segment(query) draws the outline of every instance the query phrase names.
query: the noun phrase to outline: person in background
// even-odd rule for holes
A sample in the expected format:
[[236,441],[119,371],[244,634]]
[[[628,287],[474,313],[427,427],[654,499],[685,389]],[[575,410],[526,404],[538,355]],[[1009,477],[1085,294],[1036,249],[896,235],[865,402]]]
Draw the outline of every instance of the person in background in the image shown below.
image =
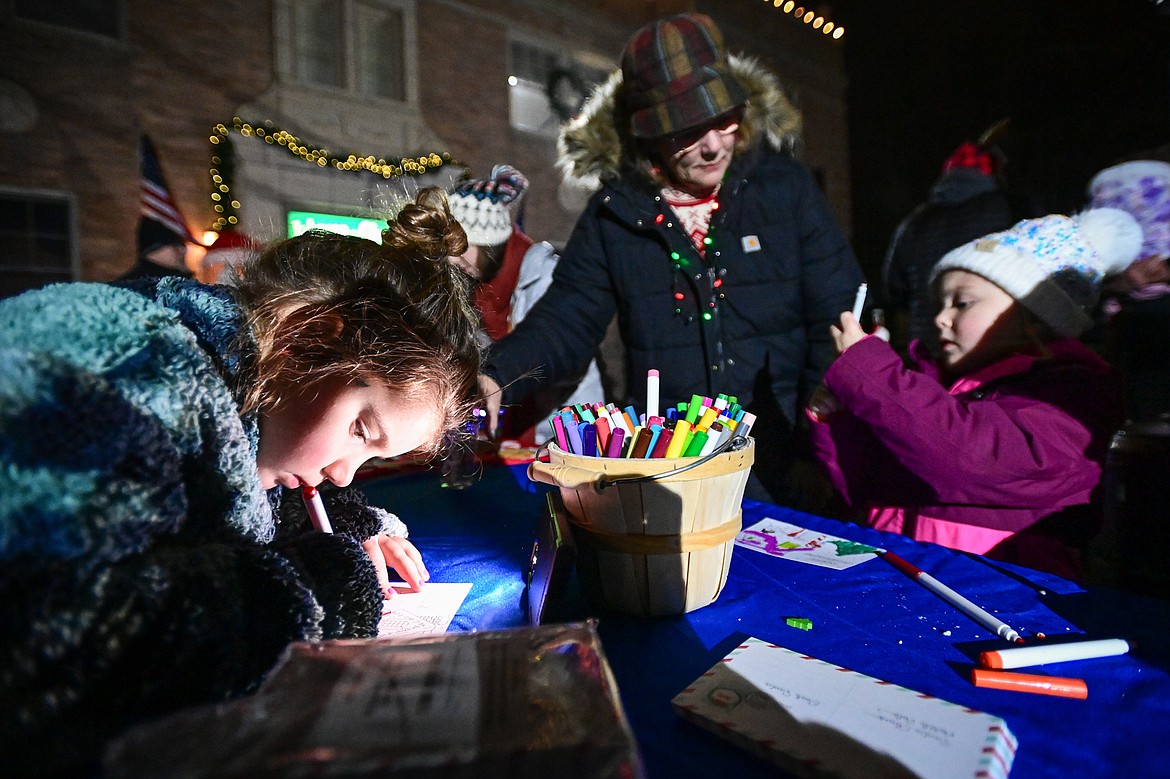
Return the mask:
[[[403,524],[347,486],[367,458],[429,453],[472,412],[480,354],[467,280],[446,259],[467,249],[464,233],[450,215],[441,190],[425,190],[387,226],[382,243],[316,231],[276,243],[243,268],[236,285],[204,285],[172,275],[120,284],[59,284],[0,302],[0,617],[5,627],[0,649],[0,757],[7,776],[90,775],[104,743],[137,722],[187,706],[228,700],[254,690],[291,641],[374,636],[389,589],[388,567],[417,590],[429,575]],[[302,485],[320,486],[333,532],[315,532],[299,495]]]
[[516,286],[525,255],[534,243],[515,223],[523,197],[529,185],[527,178],[511,165],[495,165],[487,179],[460,182],[449,195],[451,211],[467,233],[468,249],[461,255],[452,257],[450,261],[476,281],[474,296],[476,308],[480,313],[485,334],[490,341],[499,340],[510,332],[511,297]]
[[123,281],[148,277],[176,276],[190,279],[193,275],[186,262],[187,256],[187,245],[184,237],[175,232],[161,222],[147,217],[141,217],[139,223],[137,238],[138,255],[136,264],[116,280]]
[[834,356],[827,326],[851,303],[864,276],[810,171],[794,158],[801,121],[775,77],[752,60],[727,55],[720,30],[707,15],[688,13],[657,20],[634,33],[622,52],[621,67],[591,96],[581,116],[561,132],[561,165],[570,177],[601,183],[577,222],[546,293],[512,333],[491,347],[481,384],[487,398],[514,402],[546,383],[580,372],[590,360],[615,314],[626,356],[629,397],[610,400],[644,409],[643,388],[648,369],[660,370],[662,407],[700,396],[733,395],[759,419],[752,431],[758,445],[747,496],[817,510],[827,491],[797,475],[795,452],[803,448],[798,409]]
[[1137,219],[1143,230],[1143,240],[1139,258],[1105,286],[1109,296],[1101,307],[1109,320],[1110,337],[1107,352],[1122,374],[1125,385],[1126,418],[1135,423],[1151,422],[1170,412],[1170,257],[1170,163],[1157,160],[1133,160],[1104,169],[1093,177],[1088,187],[1091,207],[1111,207],[1125,210]]
[[873,527],[1077,579],[1082,575],[1082,550],[1100,527],[1101,510],[1096,493],[1110,439],[1121,418],[1116,375],[1106,363],[1076,338],[1092,326],[1090,315],[1105,275],[1123,270],[1138,254],[1142,231],[1130,215],[1117,209],[1094,209],[1073,218],[1057,215],[1022,221],[1006,231],[982,237],[945,254],[931,273],[942,307],[935,317],[941,356],[936,360],[918,341],[910,348],[915,365],[907,369],[891,345],[863,333],[850,311],[831,329],[839,354],[809,406],[815,450],[848,504]]
[[[897,227],[886,252],[882,272],[882,296],[897,315],[893,320],[893,342],[899,350],[905,350],[909,342],[918,339],[937,355],[938,341],[933,319],[937,301],[932,298],[930,281],[932,268],[945,253],[980,236],[1006,229],[1021,219],[1038,215],[1037,211],[1021,197],[1008,191],[1005,181],[1006,157],[999,144],[1011,125],[1009,119],[1003,119],[984,132],[977,142],[963,142],[944,162],[941,174],[931,187],[927,200],[913,209]],[[905,327],[898,326],[902,313],[905,317]]]
[[263,248],[260,243],[241,231],[230,228],[218,232],[214,240],[207,249],[200,263],[199,280],[210,283],[227,283],[237,276],[241,268]]
[[[449,196],[452,212],[468,235],[468,249],[462,256],[450,258],[453,263],[475,280],[475,303],[482,319],[486,344],[500,339],[510,333],[548,288],[558,258],[554,248],[549,242],[535,242],[518,227],[517,220],[529,183],[527,178],[511,165],[501,164],[493,167],[489,179],[460,182]],[[515,440],[526,446],[539,443],[551,437],[551,427],[546,420],[547,415],[561,405],[579,402],[599,402],[604,398],[597,362],[591,360],[583,375],[555,385],[521,403],[509,407],[497,432],[499,438]]]

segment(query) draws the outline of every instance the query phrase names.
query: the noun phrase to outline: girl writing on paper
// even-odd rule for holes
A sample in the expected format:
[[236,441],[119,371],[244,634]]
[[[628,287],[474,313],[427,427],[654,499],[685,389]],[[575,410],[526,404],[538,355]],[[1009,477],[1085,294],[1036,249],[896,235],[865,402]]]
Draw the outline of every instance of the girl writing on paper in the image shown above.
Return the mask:
[[975,240],[946,254],[933,269],[933,284],[942,304],[934,322],[940,333],[941,357],[933,361],[918,342],[910,348],[914,366],[908,369],[887,342],[865,335],[849,311],[831,331],[839,354],[809,404],[814,446],[841,495],[874,527],[1074,578],[1082,575],[1081,549],[1099,528],[1100,508],[1095,497],[1110,436],[1120,423],[1120,400],[1114,371],[1076,338],[1088,328],[1103,276],[1123,269],[1136,255],[1142,240],[1140,226],[1126,213],[1113,209],[1093,209],[1073,218],[1057,215],[1022,221],[1008,230]]
[[382,243],[314,231],[273,245],[244,267],[233,286],[210,286],[174,276],[122,285],[62,283],[0,302],[0,613],[4,623],[0,660],[0,761],[9,775],[77,774],[95,763],[104,742],[138,721],[190,705],[230,699],[254,689],[291,641],[374,636],[391,568],[416,590],[429,575],[401,522],[349,489],[322,490],[334,533],[314,533],[296,489],[303,485],[347,487],[365,459],[433,451],[471,413],[480,354],[466,278],[445,260],[467,245],[439,190],[425,190],[389,224]]

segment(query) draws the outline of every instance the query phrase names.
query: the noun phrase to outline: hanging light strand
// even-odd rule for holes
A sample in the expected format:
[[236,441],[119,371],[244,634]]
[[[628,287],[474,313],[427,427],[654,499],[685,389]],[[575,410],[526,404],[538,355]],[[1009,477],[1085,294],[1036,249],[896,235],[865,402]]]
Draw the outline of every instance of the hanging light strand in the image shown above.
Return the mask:
[[252,123],[235,116],[230,125],[224,123],[216,124],[209,139],[211,146],[211,158],[212,204],[217,216],[211,229],[218,231],[238,223],[239,202],[232,197],[231,190],[233,172],[231,134],[235,133],[246,138],[256,138],[272,146],[279,146],[306,162],[325,168],[354,172],[365,172],[380,176],[385,179],[423,175],[449,165],[466,166],[453,160],[447,152],[433,152],[415,157],[401,157],[394,161],[372,155],[347,154],[343,156],[302,142],[300,138],[266,120],[262,123]]
[[845,31],[843,27],[831,21],[825,16],[813,10],[794,0],[764,0],[765,3],[772,5],[786,14],[790,14],[797,20],[809,26],[814,30],[837,40],[842,38]]

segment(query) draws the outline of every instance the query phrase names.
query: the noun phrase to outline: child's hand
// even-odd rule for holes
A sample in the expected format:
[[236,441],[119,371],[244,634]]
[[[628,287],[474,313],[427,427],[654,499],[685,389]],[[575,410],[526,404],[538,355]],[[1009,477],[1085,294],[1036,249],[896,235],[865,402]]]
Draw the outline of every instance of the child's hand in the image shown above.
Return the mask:
[[824,421],[832,414],[840,410],[841,406],[837,398],[822,384],[818,386],[811,396],[807,405],[808,410],[818,422]]
[[838,354],[842,353],[851,346],[865,338],[866,334],[850,310],[841,314],[840,321],[840,326],[832,325],[830,329]]
[[429,580],[429,574],[416,547],[405,538],[382,533],[367,539],[361,545],[374,564],[380,588],[386,599],[393,595],[388,576],[388,567],[397,572],[409,586],[412,591],[418,591],[424,582]]

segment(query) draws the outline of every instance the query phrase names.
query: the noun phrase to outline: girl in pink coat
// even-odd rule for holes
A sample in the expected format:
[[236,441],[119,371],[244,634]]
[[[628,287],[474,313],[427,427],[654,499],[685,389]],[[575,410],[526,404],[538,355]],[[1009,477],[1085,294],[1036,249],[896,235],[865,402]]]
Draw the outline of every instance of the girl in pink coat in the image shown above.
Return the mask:
[[1142,240],[1141,228],[1129,214],[1116,209],[1094,209],[1072,218],[1057,214],[1027,221],[956,248],[938,261],[931,278],[942,307],[936,317],[943,352],[936,362],[913,343],[909,369],[886,341],[865,334],[850,311],[831,330],[839,354],[808,406],[815,449],[839,492],[870,526],[1076,579],[1082,574],[1081,550],[1099,528],[1100,514],[1097,492],[1110,436],[1121,423],[1118,384],[1110,367],[1076,339],[1092,324],[1089,315],[1104,276],[1122,269],[1137,256]]

